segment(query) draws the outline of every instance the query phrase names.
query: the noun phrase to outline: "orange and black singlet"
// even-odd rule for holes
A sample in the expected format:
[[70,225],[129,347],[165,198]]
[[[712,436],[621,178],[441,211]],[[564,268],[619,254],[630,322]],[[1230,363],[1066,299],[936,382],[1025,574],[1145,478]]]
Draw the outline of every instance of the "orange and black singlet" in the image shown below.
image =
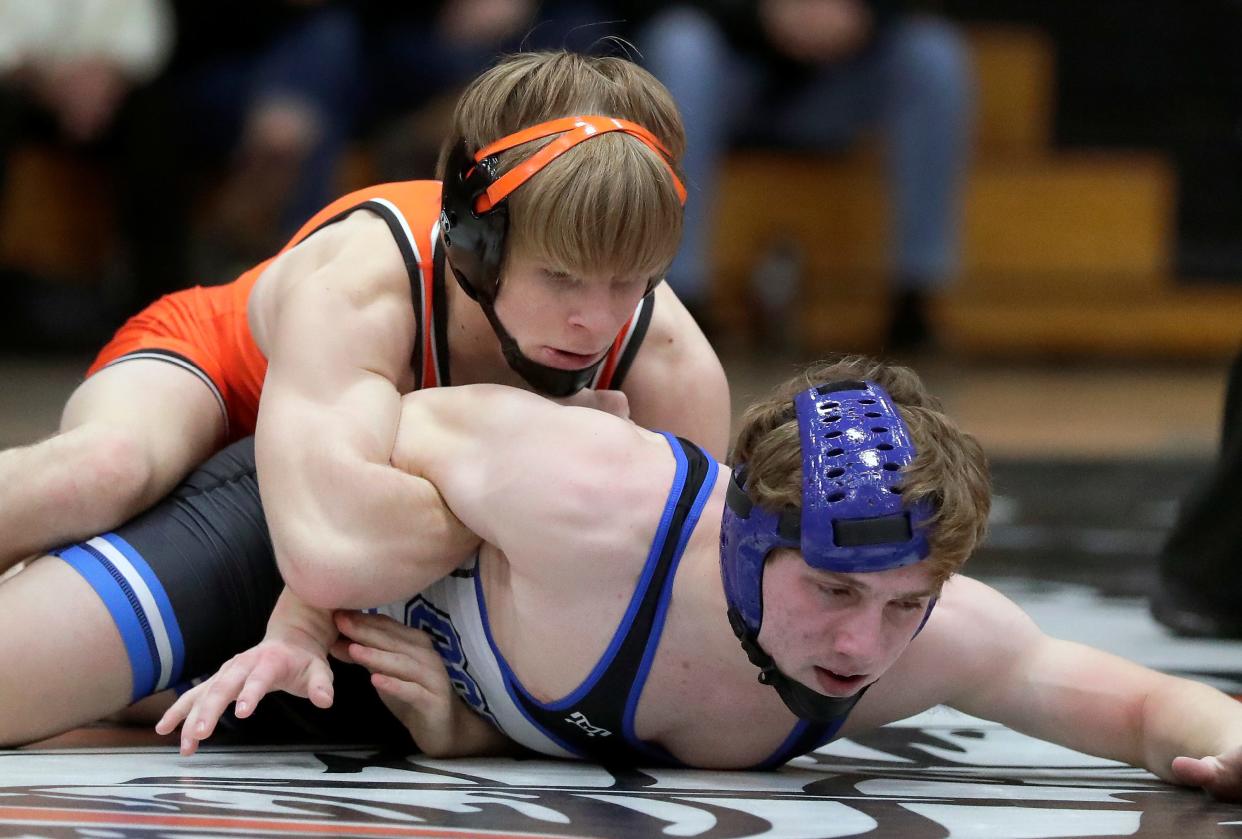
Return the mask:
[[[247,304],[254,284],[275,256],[246,271],[228,285],[191,288],[162,297],[125,323],[98,355],[86,375],[130,359],[155,359],[178,365],[199,377],[212,391],[227,420],[229,442],[253,434],[267,361],[253,338],[247,315]],[[384,218],[402,255],[410,283],[418,336],[410,354],[416,389],[450,385],[445,290],[446,268],[439,235],[440,185],[439,181],[409,181],[375,185],[343,196],[312,217],[279,253],[284,253],[314,233],[362,208]],[[613,343],[590,386],[597,389],[619,389],[645,335],[653,313],[654,297],[644,297]]]

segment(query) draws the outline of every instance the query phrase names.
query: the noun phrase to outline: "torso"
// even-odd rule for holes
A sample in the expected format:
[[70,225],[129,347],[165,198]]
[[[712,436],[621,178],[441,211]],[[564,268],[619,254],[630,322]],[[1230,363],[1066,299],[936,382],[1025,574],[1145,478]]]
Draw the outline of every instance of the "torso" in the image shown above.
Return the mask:
[[[376,185],[344,196],[314,216],[279,253],[224,285],[198,286],[168,295],[130,319],[97,355],[87,374],[132,358],[169,360],[191,371],[211,388],[225,416],[225,436],[232,441],[255,432],[259,400],[274,349],[291,354],[308,343],[307,335],[323,335],[357,349],[364,368],[390,379],[398,393],[446,384],[495,383],[527,388],[504,360],[499,344],[482,312],[454,282],[446,282],[438,229],[440,184],[434,180]],[[668,427],[702,441],[723,455],[728,395],[718,363],[678,301],[666,287],[642,302],[622,327],[591,388],[621,389],[640,348],[650,344],[627,387],[635,420],[651,427]],[[340,329],[342,298],[351,302],[380,300],[382,311],[371,305],[366,322],[352,319]],[[296,315],[294,335],[281,344],[276,334],[280,316],[300,304],[310,316]],[[335,296],[316,287],[317,278],[332,286]],[[688,354],[681,336],[695,348]],[[649,324],[653,340],[645,341]]]
[[[687,533],[680,556],[673,551],[670,581],[655,603],[656,621],[634,621],[640,635],[641,663],[627,671],[620,664],[618,627],[631,621],[639,584],[658,563],[651,558],[662,543],[656,524],[649,524],[644,544],[656,545],[642,560],[600,556],[581,563],[583,576],[558,590],[543,580],[529,580],[490,545],[466,566],[407,603],[393,604],[382,611],[436,637],[460,695],[523,745],[549,755],[585,757],[607,763],[667,763],[726,768],[752,767],[791,758],[787,740],[803,730],[772,689],[760,684],[727,625],[718,569],[718,524],[723,487],[715,474],[698,489],[681,493],[683,507],[698,501],[687,525],[704,524]],[[623,674],[603,705],[591,686],[608,684],[610,663]],[[665,516],[678,502],[665,483],[660,493]],[[682,535],[670,530],[667,541],[682,540]]]
[[[469,301],[449,275],[439,234],[440,184],[434,180],[377,185],[342,197],[314,216],[276,257],[243,274],[234,284],[238,294],[247,295],[248,336],[263,359],[268,357],[272,336],[271,326],[291,284],[305,281],[309,272],[337,257],[347,249],[357,255],[359,283],[371,283],[374,291],[389,294],[403,303],[392,308],[391,317],[412,323],[416,337],[410,353],[409,375],[396,384],[402,393],[426,387],[484,382],[528,387],[506,364],[492,330],[478,306]],[[652,301],[644,301],[622,330],[592,387],[619,388],[642,341],[654,307]],[[265,368],[253,371],[259,385]]]

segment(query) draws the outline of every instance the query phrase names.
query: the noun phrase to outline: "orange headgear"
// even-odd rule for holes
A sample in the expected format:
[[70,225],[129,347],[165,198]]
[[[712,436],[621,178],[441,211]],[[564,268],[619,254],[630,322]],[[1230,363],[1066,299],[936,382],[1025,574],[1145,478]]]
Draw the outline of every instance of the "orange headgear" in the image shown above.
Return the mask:
[[[557,397],[575,393],[589,382],[598,364],[579,370],[566,371],[541,365],[525,357],[495,315],[494,306],[508,225],[507,197],[550,162],[575,145],[602,134],[619,131],[633,137],[655,151],[668,170],[680,202],[684,205],[687,191],[675,172],[669,151],[649,130],[631,121],[607,116],[573,116],[550,120],[505,136],[470,155],[462,139],[449,154],[442,189],[441,228],[450,269],[465,292],[481,305],[499,339],[508,364],[537,390]],[[561,135],[502,175],[498,175],[500,152],[556,134]],[[651,280],[646,293],[650,293],[656,281]]]

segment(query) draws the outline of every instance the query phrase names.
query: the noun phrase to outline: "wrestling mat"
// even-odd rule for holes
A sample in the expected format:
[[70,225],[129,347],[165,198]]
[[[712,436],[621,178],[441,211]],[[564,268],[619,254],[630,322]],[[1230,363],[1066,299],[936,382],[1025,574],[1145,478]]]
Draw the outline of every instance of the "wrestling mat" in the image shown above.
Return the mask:
[[[863,836],[875,839],[1033,839],[1057,837],[1242,837],[1242,806],[1220,804],[1197,792],[1168,786],[1145,772],[1063,749],[946,709],[938,709],[856,739],[841,740],[772,774],[673,770],[614,771],[566,762],[505,759],[441,761],[365,749],[209,747],[185,760],[167,745],[113,745],[126,740],[110,730],[90,729],[58,742],[104,742],[112,745],[0,752],[0,837],[211,837],[238,836],[452,837],[694,837],[698,839],[809,839]],[[1018,600],[1048,632],[1105,648],[1166,671],[1202,678],[1235,695],[1242,694],[1242,643],[1174,639],[1148,617],[1144,593],[1153,582],[1153,558],[1179,498],[1200,465],[1170,462],[1139,464],[997,464],[999,499],[989,544],[968,569]],[[153,741],[153,736],[134,732],[129,742]]]

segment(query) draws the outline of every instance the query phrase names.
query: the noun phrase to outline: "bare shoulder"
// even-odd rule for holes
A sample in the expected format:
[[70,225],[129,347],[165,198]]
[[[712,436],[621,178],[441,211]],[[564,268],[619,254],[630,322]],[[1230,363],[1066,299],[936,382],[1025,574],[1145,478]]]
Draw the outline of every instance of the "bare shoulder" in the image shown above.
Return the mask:
[[986,584],[957,574],[946,583],[928,622],[891,669],[876,682],[850,719],[844,733],[885,724],[942,704],[959,705],[964,691],[979,695],[1004,680],[1026,647],[1042,636],[1033,621],[1010,599]]
[[1041,634],[1029,616],[1009,598],[990,586],[968,576],[956,575],[945,584],[936,607],[919,637],[912,643],[908,651],[911,664],[923,668],[935,668],[953,676],[955,683],[984,677],[991,670],[1005,667],[1012,656]]
[[724,458],[728,444],[731,407],[727,380],[718,357],[695,321],[668,285],[663,283],[657,287],[654,312],[648,331],[622,388],[629,400],[632,419],[644,427],[668,431],[703,445],[720,460]]
[[268,356],[289,340],[299,346],[331,324],[330,334],[346,336],[343,340],[387,347],[394,351],[408,347],[414,327],[409,279],[404,260],[385,221],[364,209],[317,231],[302,242],[273,259],[256,284],[249,303],[249,317],[257,342]]
[[275,300],[285,298],[296,289],[305,289],[308,277],[315,277],[315,286],[348,294],[355,300],[398,292],[408,295],[409,282],[404,260],[386,222],[363,208],[341,220],[316,231],[300,243],[276,256],[264,271],[255,287],[255,295]]

